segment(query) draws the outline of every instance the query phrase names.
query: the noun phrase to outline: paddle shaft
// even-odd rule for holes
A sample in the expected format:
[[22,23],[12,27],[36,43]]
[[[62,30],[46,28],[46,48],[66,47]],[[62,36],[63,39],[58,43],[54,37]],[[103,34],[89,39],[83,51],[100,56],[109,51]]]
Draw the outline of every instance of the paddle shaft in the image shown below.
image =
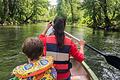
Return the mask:
[[[85,46],[86,46],[100,54],[104,56],[107,56],[104,54],[100,51],[93,47],[88,44],[85,44]],[[65,31],[64,31],[66,35],[70,37],[79,42],[80,40],[72,35]]]

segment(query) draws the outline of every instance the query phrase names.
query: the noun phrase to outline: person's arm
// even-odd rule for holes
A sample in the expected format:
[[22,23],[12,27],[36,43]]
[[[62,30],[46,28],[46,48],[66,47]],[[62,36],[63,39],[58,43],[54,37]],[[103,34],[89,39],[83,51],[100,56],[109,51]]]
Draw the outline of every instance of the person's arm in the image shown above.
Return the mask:
[[75,43],[72,42],[71,44],[70,53],[77,61],[81,62],[85,59],[84,52],[84,47],[85,41],[81,40],[79,43],[80,45],[80,49],[79,51]]
[[52,22],[49,22],[47,26],[41,34],[43,35],[47,35],[46,34],[48,30],[52,25]]

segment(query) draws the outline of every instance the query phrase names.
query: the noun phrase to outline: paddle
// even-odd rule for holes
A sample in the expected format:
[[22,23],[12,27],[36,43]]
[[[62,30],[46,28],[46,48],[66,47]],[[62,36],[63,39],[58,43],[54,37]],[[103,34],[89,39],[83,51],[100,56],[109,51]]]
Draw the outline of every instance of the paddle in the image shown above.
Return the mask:
[[[103,53],[97,49],[93,47],[88,44],[86,44],[84,45],[95,51],[101,55],[104,56],[108,64],[109,64],[120,70],[120,58],[116,57],[117,56],[107,55]],[[73,36],[65,31],[65,34],[70,37],[79,42],[80,40],[77,38]]]

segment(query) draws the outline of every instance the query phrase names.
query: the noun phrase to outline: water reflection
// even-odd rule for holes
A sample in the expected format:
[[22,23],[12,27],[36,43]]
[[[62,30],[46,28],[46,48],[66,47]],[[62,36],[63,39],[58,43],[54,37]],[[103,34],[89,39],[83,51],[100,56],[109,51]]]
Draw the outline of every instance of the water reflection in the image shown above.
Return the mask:
[[[25,38],[26,38],[30,36],[36,36],[41,33],[41,32],[44,28],[44,25],[46,24],[37,24],[31,25],[25,25],[14,27],[0,28],[0,80],[6,80],[10,77],[10,73],[15,66],[22,64],[25,62],[26,58],[22,53],[21,55],[21,45]],[[93,35],[93,30],[89,28],[84,27],[78,28],[71,28],[71,27],[69,24],[66,29],[67,31],[71,33],[75,36],[80,39],[84,39],[85,41],[99,50],[105,53],[106,54],[110,54],[120,56],[120,36],[119,32],[109,32],[99,31],[95,31]],[[102,56],[88,48],[85,49],[86,60],[87,64],[92,68],[99,78],[99,79],[104,80],[119,80],[120,78],[120,71],[119,71],[116,69],[107,64],[103,57],[104,56]]]

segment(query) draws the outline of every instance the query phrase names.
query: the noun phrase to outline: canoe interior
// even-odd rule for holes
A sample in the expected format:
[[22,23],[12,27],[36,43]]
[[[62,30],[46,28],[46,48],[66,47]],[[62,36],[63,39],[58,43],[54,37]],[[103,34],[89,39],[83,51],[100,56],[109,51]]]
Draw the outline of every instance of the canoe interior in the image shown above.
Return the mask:
[[87,72],[79,62],[73,59],[71,59],[72,64],[71,75],[71,80],[91,80],[89,74]]

